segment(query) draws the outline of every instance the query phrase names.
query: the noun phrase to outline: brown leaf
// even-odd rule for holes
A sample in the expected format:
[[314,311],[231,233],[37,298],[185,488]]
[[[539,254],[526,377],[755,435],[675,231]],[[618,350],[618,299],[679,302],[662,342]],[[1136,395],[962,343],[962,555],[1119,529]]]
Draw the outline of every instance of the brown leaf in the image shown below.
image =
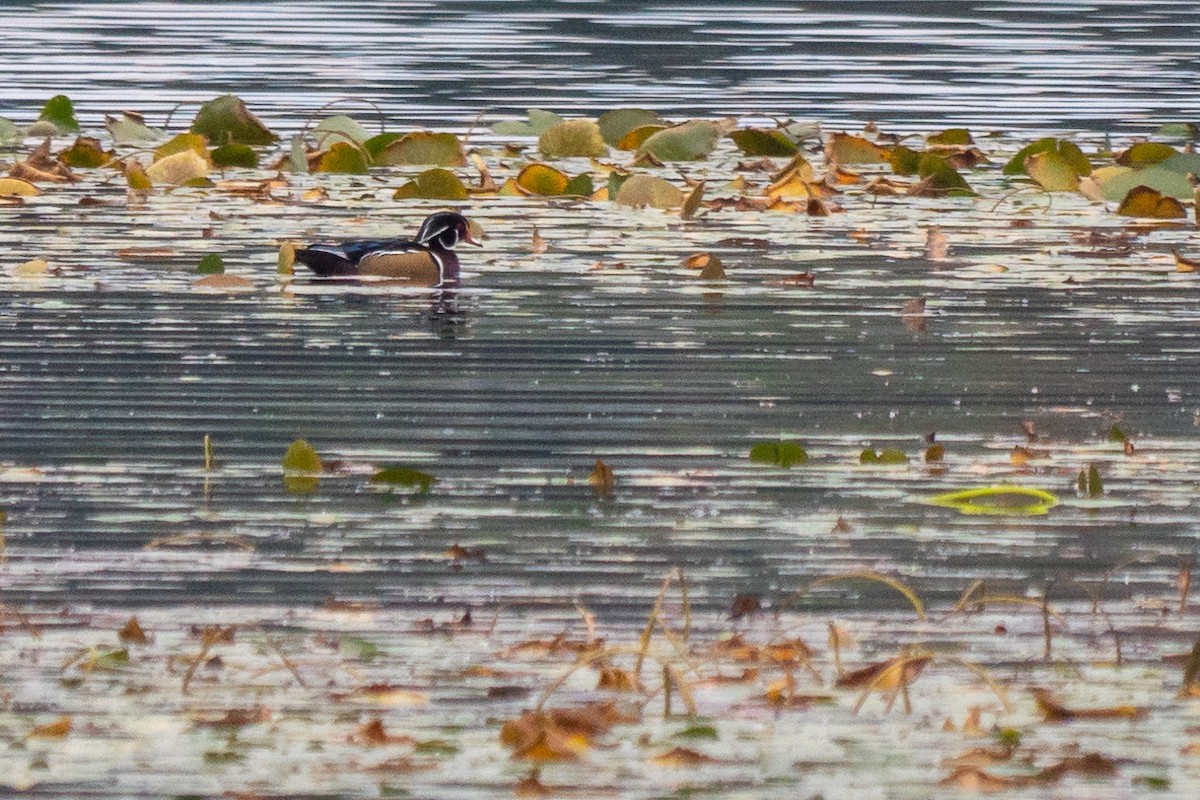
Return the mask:
[[762,599],[760,595],[747,593],[735,596],[731,602],[730,613],[730,619],[736,620],[742,617],[762,611]]
[[844,517],[839,516],[829,532],[832,534],[845,534],[854,532],[854,527],[843,518]]
[[943,261],[948,258],[949,250],[949,244],[948,239],[942,230],[939,226],[932,226],[926,231],[925,253],[928,260],[933,261]]
[[220,715],[206,715],[193,718],[193,723],[196,727],[207,728],[238,728],[271,720],[271,712],[265,707],[259,706],[254,708],[244,709],[231,709]]
[[958,767],[948,776],[940,781],[937,785],[945,787],[954,787],[966,791],[990,793],[1003,791],[1027,785],[1029,780],[1024,777],[1004,777],[994,775],[978,767],[966,765]]
[[852,689],[872,686],[876,689],[885,691],[899,686],[902,678],[905,684],[911,683],[921,672],[932,657],[930,655],[913,658],[896,658],[874,663],[854,671],[843,674],[835,682],[835,687]]
[[1177,250],[1173,250],[1176,267],[1176,272],[1195,272],[1200,269],[1200,261],[1184,257]]
[[131,616],[127,622],[118,632],[119,640],[123,643],[144,644],[148,642],[148,638],[141,626],[136,616]]
[[815,275],[810,271],[767,281],[767,285],[780,286],[794,286],[810,288],[815,285]]
[[362,725],[350,738],[351,742],[374,746],[394,744],[402,744],[411,745],[417,743],[413,737],[404,735],[391,735],[386,731],[380,718],[376,716]]
[[72,719],[69,715],[64,715],[51,722],[33,729],[26,735],[26,738],[44,738],[53,739],[66,737],[70,732],[72,728]]
[[693,749],[684,747],[676,747],[671,750],[650,758],[651,762],[659,766],[682,768],[721,763],[721,759],[716,759]]
[[537,226],[534,224],[532,233],[530,250],[535,254],[541,254],[546,252],[548,248],[548,244],[545,239],[541,236]]
[[1103,708],[1079,709],[1071,709],[1064,706],[1057,701],[1049,690],[1033,686],[1030,691],[1034,696],[1038,710],[1047,721],[1066,721],[1078,719],[1137,719],[1145,716],[1148,711],[1144,708],[1128,705]]
[[641,691],[641,684],[633,673],[612,666],[601,669],[596,689],[605,689],[611,691],[632,693]]
[[615,476],[613,470],[604,462],[597,457],[593,470],[588,477],[588,482],[592,487],[595,494],[601,497],[607,497],[612,495],[615,487]]

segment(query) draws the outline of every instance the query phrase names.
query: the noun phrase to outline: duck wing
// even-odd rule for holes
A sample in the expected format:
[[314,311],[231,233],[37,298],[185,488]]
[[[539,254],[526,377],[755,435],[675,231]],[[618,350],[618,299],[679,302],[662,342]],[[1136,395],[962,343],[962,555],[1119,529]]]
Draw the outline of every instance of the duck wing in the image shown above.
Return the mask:
[[362,260],[374,253],[395,250],[405,251],[417,246],[410,241],[397,239],[377,239],[375,240],[359,240],[341,243],[316,244],[296,251],[296,260],[306,265],[318,275],[324,277],[355,275],[360,273],[359,265]]

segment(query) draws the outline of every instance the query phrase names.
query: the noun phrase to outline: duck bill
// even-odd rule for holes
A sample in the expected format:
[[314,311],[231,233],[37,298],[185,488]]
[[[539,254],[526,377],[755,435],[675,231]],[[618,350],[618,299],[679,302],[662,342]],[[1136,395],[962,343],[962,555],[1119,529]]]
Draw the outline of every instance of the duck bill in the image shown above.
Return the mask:
[[484,234],[482,228],[476,223],[470,220],[466,228],[465,235],[461,241],[480,247],[483,247],[483,242]]

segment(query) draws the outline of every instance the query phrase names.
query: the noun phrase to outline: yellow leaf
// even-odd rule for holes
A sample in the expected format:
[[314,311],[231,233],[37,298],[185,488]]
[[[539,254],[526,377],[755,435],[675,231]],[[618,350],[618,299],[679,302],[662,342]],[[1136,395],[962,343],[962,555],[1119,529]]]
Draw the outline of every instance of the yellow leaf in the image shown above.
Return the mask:
[[1074,168],[1064,157],[1053,151],[1046,151],[1029,155],[1025,160],[1024,165],[1026,173],[1045,190],[1052,192],[1073,192],[1079,189],[1080,177]]
[[597,457],[592,473],[588,476],[588,483],[592,486],[595,493],[599,496],[608,496],[612,494],[615,484],[615,477],[612,469],[607,464]]
[[246,278],[230,274],[221,273],[207,275],[192,282],[192,288],[201,291],[232,292],[253,290],[256,286],[252,281]]
[[64,715],[52,722],[35,728],[27,734],[27,738],[62,738],[66,736],[70,733],[72,726],[72,717]]
[[845,133],[832,133],[825,146],[827,162],[839,164],[855,164],[886,163],[890,162],[890,155],[888,150],[861,137]]
[[49,271],[49,263],[44,259],[31,259],[12,268],[11,273],[14,277],[32,278],[45,276]]
[[40,190],[33,184],[24,180],[8,177],[10,178],[0,178],[0,196],[7,196],[5,197],[17,196],[21,197],[32,196],[40,194]]
[[516,186],[528,194],[548,196],[561,195],[565,191],[570,179],[565,173],[551,166],[541,163],[534,163],[525,167],[518,175],[516,179]]
[[154,163],[145,170],[145,175],[155,183],[174,185],[182,185],[190,181],[206,177],[209,172],[209,163],[194,150],[188,149],[181,152],[166,156]]

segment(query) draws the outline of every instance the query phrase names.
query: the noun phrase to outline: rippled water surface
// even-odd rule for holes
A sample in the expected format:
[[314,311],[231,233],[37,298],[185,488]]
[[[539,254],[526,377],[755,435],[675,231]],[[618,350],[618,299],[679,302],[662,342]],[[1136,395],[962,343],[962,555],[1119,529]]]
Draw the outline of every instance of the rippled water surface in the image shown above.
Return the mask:
[[[1195,274],[1175,271],[1171,249],[1200,255],[1195,226],[1135,226],[1079,196],[1016,194],[994,165],[970,173],[980,199],[843,198],[844,212],[827,217],[720,210],[691,219],[605,204],[486,196],[465,209],[488,233],[485,249],[464,253],[464,287],[451,295],[278,279],[274,265],[280,240],[386,235],[414,230],[431,205],[390,200],[404,170],[361,176],[298,176],[270,202],[216,189],[181,189],[129,205],[124,185],[97,174],[0,211],[0,502],[6,513],[0,599],[47,625],[50,655],[37,672],[12,648],[1,653],[23,714],[56,708],[57,660],[138,611],[166,650],[185,647],[191,621],[280,625],[293,637],[365,636],[394,649],[368,667],[302,666],[334,685],[435,674],[496,651],[489,638],[410,651],[396,633],[472,609],[501,640],[577,627],[579,602],[616,636],[634,637],[669,568],[685,569],[697,635],[726,631],[731,598],[749,593],[773,605],[819,576],[866,569],[901,577],[944,613],[975,579],[1024,596],[1050,583],[1065,614],[1055,654],[1074,664],[1104,660],[1091,685],[1098,703],[1134,689],[1154,699],[1157,725],[1181,742],[1195,714],[1163,700],[1162,657],[1190,647],[1188,617],[1167,616],[1200,531],[1200,295]],[[1196,113],[1199,41],[1194,3],[834,3],[730,5],[590,3],[145,3],[1,4],[0,114],[27,123],[48,95],[70,94],[86,129],[120,108],[190,119],[195,103],[232,90],[281,133],[296,133],[324,104],[352,94],[375,102],[392,129],[421,125],[460,130],[539,106],[574,114],[636,103],[674,115],[792,116],[842,127],[877,119],[899,133],[968,123],[998,164],[1038,131],[1082,130],[1089,153]],[[884,658],[911,637],[963,652],[1024,683],[1062,678],[1043,666],[1042,617],[1023,613],[917,625],[903,596],[870,583],[817,590],[803,600],[805,637],[820,642],[826,613],[881,639],[860,656]],[[246,786],[197,757],[160,768],[144,745],[105,753],[77,748],[55,765],[65,786],[114,775],[104,792],[149,795],[178,790],[171,775],[188,774],[196,791],[311,791],[320,749],[294,753],[311,773],[249,762]],[[835,765],[860,764],[881,730],[822,710],[782,733],[790,753],[826,735],[841,748],[805,779],[807,792],[838,790]],[[1007,481],[1057,492],[1063,502],[1046,516],[969,516],[922,502],[939,493]],[[404,719],[413,730],[467,732],[495,751],[495,717],[514,715],[522,703],[467,708],[482,688],[447,678],[433,699],[465,706],[446,717],[437,704]],[[937,717],[874,754],[902,796],[927,796]],[[493,753],[484,767],[465,752],[417,782],[417,794],[447,792],[469,772],[476,797],[509,791],[517,773]],[[331,468],[311,497],[284,492],[279,459],[296,437],[308,438]],[[440,480],[428,497],[390,496],[368,483],[377,466],[398,461],[429,470]],[[195,263],[213,251],[255,288],[229,296],[194,291]],[[1092,746],[1123,757],[1123,782],[1145,765],[1145,727],[1092,735]],[[752,443],[783,438],[803,441],[811,460],[788,471],[750,463]],[[314,694],[287,701],[324,736],[340,737],[346,715]],[[581,768],[571,779],[609,794],[632,785],[640,797],[679,788]],[[728,140],[707,164],[685,170],[719,188],[741,173]],[[175,741],[174,717],[190,700],[147,693],[142,710]],[[677,264],[696,250],[725,260],[728,280],[706,285]],[[101,679],[87,678],[73,714],[112,714]],[[250,645],[230,666],[248,675],[230,706],[261,701]],[[38,784],[37,762],[16,751],[0,758],[15,787]],[[762,789],[789,761],[715,775]],[[598,457],[617,473],[615,496],[598,499],[586,481]],[[1088,463],[1101,469],[1105,497],[1076,497],[1075,476]],[[1107,673],[1113,626],[1129,635],[1125,672]],[[904,449],[906,465],[860,465],[865,447]],[[929,260],[924,242],[935,223],[951,243],[948,258]],[[356,797],[380,784],[340,774],[329,785]],[[7,268],[39,256],[56,272],[31,278]],[[284,712],[274,735],[316,737]],[[456,543],[487,554],[452,565],[445,552]],[[932,434],[947,450],[941,465],[921,459]],[[774,735],[766,713],[738,741]],[[1102,624],[1082,584],[1112,603]],[[1176,786],[1195,785],[1195,766],[1174,766]],[[181,667],[167,658],[158,677],[174,687]],[[1134,442],[1130,454],[1106,435],[1115,424]],[[204,436],[211,436],[218,469],[203,469]],[[1096,244],[1095,234],[1129,236],[1129,247]],[[1015,445],[1039,451],[1028,465],[1012,461]],[[902,312],[915,297],[928,298],[923,318]],[[471,142],[487,150],[498,140],[476,129]],[[11,740],[29,725],[0,718]],[[812,288],[779,279],[814,272]],[[488,150],[498,173],[516,162]],[[549,248],[533,252],[533,225]],[[345,105],[370,125],[374,111]]]

